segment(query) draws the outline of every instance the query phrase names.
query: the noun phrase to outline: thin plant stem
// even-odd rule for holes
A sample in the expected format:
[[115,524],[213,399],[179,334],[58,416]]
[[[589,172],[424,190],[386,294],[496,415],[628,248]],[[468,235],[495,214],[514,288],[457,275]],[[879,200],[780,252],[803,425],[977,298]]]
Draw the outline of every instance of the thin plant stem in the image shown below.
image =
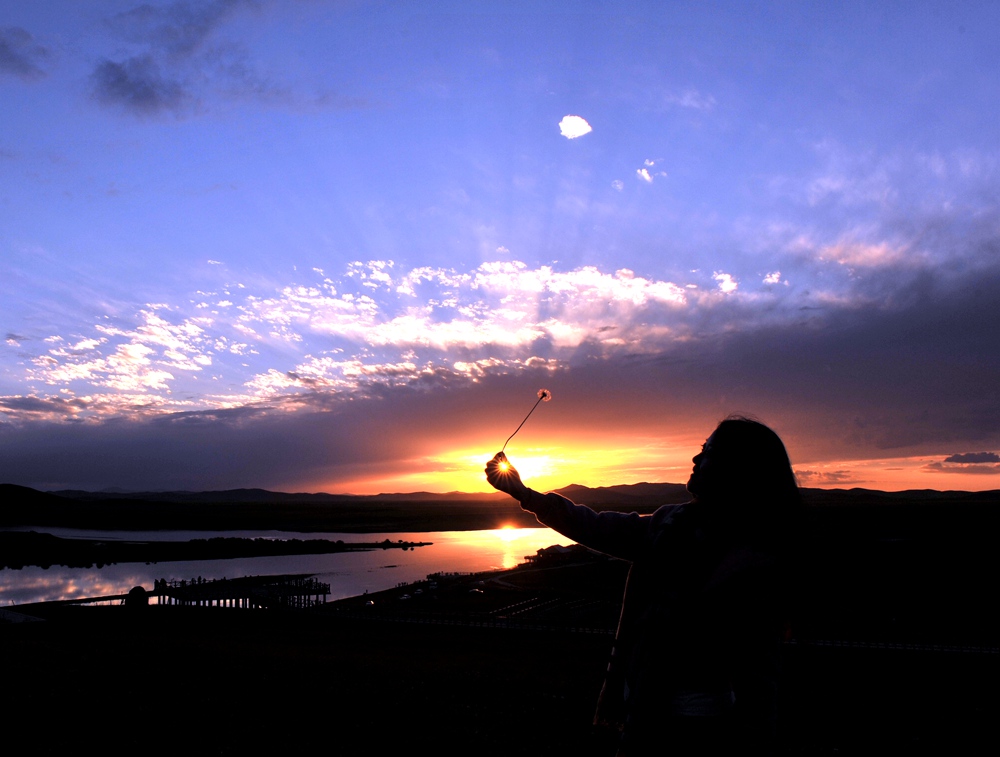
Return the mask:
[[539,403],[543,401],[545,395],[541,395],[536,402],[532,408],[522,421],[520,425],[515,430],[506,441],[503,446],[501,452],[504,452],[507,444],[520,429],[524,424],[533,412]]

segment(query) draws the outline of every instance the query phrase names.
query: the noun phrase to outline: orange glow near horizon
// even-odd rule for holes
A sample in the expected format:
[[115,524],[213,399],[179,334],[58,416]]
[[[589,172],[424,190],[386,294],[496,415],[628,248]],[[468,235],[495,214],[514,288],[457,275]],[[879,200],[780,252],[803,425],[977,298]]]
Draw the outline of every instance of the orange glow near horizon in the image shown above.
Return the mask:
[[[666,442],[650,439],[637,440],[603,439],[589,444],[576,439],[572,443],[514,448],[508,457],[526,484],[539,491],[546,491],[574,484],[596,487],[645,482],[684,484],[691,472],[691,458],[699,449],[701,443],[683,439]],[[977,491],[1000,488],[1000,475],[990,475],[988,467],[940,466],[943,456],[922,455],[902,458],[836,460],[792,461],[801,486],[815,488],[865,488],[892,491],[923,489]],[[315,483],[308,490],[340,493],[369,494],[419,491],[485,493],[494,491],[485,481],[484,468],[496,451],[482,445],[471,445],[423,457],[400,461],[388,471],[365,478]]]
[[[546,491],[576,484],[594,487],[643,482],[686,482],[691,468],[690,459],[699,445],[685,444],[672,449],[655,442],[603,447],[582,445],[577,442],[571,446],[558,444],[518,448],[507,454],[511,463],[525,483],[538,491]],[[484,468],[496,452],[485,446],[471,446],[424,457],[400,461],[392,471],[380,476],[320,485],[312,489],[339,493],[370,494],[413,491],[487,493],[494,491],[486,481]]]
[[800,486],[827,489],[841,488],[845,489],[860,488],[894,491],[929,489],[937,490],[980,491],[1000,488],[1000,470],[983,466],[941,466],[942,456],[923,455],[908,457],[860,460],[845,460],[821,461],[799,464],[794,467]]

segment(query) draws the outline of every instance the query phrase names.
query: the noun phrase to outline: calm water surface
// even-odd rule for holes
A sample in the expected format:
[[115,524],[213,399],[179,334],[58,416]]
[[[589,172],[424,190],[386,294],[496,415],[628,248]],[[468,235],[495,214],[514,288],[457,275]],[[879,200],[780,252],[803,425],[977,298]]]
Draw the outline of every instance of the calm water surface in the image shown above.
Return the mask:
[[547,528],[468,531],[410,532],[359,534],[238,531],[226,532],[104,532],[69,529],[43,529],[60,537],[112,540],[157,540],[184,541],[196,538],[225,537],[341,540],[345,542],[422,541],[433,545],[410,550],[392,549],[321,555],[304,555],[217,560],[150,563],[125,563],[86,569],[55,566],[45,569],[34,567],[0,570],[0,606],[64,599],[85,598],[124,593],[139,584],[151,591],[155,579],[179,580],[232,578],[251,575],[310,574],[331,585],[331,600],[387,589],[402,583],[418,581],[435,572],[473,572],[514,567],[537,550],[555,544],[567,545],[574,542]]

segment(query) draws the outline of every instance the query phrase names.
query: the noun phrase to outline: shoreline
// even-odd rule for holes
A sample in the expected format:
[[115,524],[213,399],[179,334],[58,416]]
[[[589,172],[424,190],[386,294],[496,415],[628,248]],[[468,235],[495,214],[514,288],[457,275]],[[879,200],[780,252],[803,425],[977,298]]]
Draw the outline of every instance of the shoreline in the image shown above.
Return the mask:
[[71,568],[89,568],[122,563],[152,563],[322,554],[393,549],[409,550],[429,545],[433,542],[414,541],[346,542],[342,540],[316,539],[273,539],[228,537],[198,538],[185,541],[153,541],[133,540],[117,542],[97,539],[64,538],[34,531],[0,531],[0,569],[19,569],[30,566],[46,568],[55,565]]

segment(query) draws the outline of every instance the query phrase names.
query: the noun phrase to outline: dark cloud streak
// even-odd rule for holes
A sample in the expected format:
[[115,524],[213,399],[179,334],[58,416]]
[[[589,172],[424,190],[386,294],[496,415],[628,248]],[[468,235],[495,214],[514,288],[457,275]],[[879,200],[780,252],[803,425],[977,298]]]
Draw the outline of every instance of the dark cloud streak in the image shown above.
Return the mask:
[[162,7],[156,7],[144,4],[118,14],[108,20],[109,26],[129,41],[147,44],[157,50],[176,57],[188,57],[202,48],[208,37],[234,13],[242,8],[254,7],[258,4],[250,0],[216,0],[215,2],[197,3],[178,2]]
[[119,63],[107,59],[98,64],[91,76],[93,97],[104,106],[119,107],[133,114],[143,116],[155,115],[165,111],[179,112],[191,99],[179,82],[163,78],[158,65],[150,56],[144,55],[127,59]]
[[104,59],[97,64],[91,75],[92,95],[101,105],[119,108],[128,113],[142,117],[154,116],[166,112],[182,115],[198,100],[182,82],[181,72],[187,68],[186,63],[204,47],[207,39],[239,8],[254,6],[249,0],[219,0],[215,2],[194,5],[178,2],[161,8],[144,4],[118,14],[108,20],[108,25],[126,40],[145,46],[148,51],[119,61]]
[[68,400],[61,398],[41,398],[30,396],[23,397],[0,397],[0,411],[6,410],[15,412],[20,416],[31,415],[60,416],[71,417],[85,407],[87,403],[81,399]]
[[103,59],[91,74],[92,93],[102,105],[120,107],[133,115],[146,116],[171,111],[178,115],[191,113],[191,104],[211,101],[214,95],[234,102],[249,101],[265,105],[299,110],[364,108],[371,106],[369,100],[325,91],[304,95],[267,72],[259,69],[239,40],[225,39],[222,28],[242,11],[260,8],[264,3],[247,0],[218,0],[204,3],[177,2],[160,7],[142,4],[108,18],[106,24],[118,37],[142,48],[143,52],[121,60]]
[[39,64],[48,57],[49,51],[43,46],[35,42],[34,37],[26,30],[20,27],[6,27],[0,29],[0,73],[5,73],[27,81],[35,81],[45,77],[46,73]]
[[990,452],[981,452],[977,453],[965,453],[952,455],[944,459],[943,463],[1000,463],[1000,455]]
[[1000,474],[1000,464],[951,464],[936,462],[925,465],[923,469],[930,472],[945,473],[952,473],[982,475],[993,475]]

